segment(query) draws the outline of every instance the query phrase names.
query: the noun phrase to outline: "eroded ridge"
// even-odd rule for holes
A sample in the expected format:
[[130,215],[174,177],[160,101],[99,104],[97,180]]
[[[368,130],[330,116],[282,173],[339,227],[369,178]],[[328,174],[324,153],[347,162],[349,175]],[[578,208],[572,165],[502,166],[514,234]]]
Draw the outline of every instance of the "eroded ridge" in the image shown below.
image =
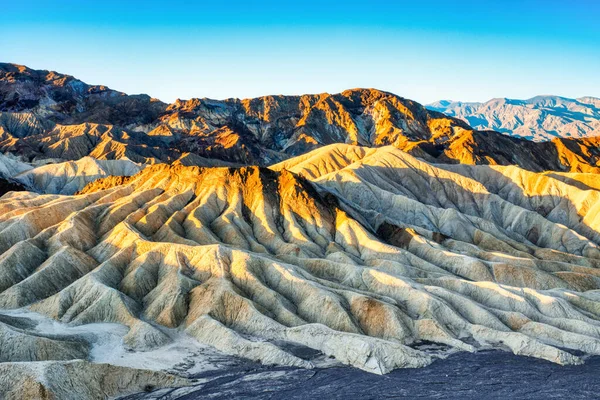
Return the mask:
[[77,196],[39,195],[27,192],[10,193],[0,198],[0,308],[26,307],[71,325],[113,321],[130,327],[124,341],[130,348],[141,351],[166,344],[170,339],[159,327],[176,328],[222,351],[265,363],[311,367],[311,363],[286,351],[285,341],[314,348],[347,364],[378,374],[397,368],[426,366],[433,356],[412,345],[431,341],[466,351],[493,347],[562,364],[582,363],[569,349],[591,354],[600,354],[599,240],[598,191],[582,189],[546,175],[499,167],[440,167],[419,160],[395,148],[368,149],[346,145],[329,146],[272,167],[217,168],[153,165],[127,180],[110,178],[89,185]]

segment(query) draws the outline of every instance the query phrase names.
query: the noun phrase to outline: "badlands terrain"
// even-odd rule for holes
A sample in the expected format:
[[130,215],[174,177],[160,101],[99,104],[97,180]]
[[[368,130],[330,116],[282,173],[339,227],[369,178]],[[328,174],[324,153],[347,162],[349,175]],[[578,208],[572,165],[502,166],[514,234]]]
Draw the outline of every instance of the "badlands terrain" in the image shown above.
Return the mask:
[[87,85],[70,76],[1,63],[0,82],[0,212],[0,398],[82,399],[131,395],[138,398],[172,392],[172,399],[214,388],[207,371],[239,370],[239,363],[275,369],[277,378],[331,366],[334,375],[344,365],[375,376],[406,368],[439,368],[459,355],[473,353],[483,357],[493,349],[565,366],[577,366],[600,352],[600,141],[593,137],[537,143],[471,127],[466,123],[384,91],[356,89],[333,95],[275,96],[246,100],[193,99],[168,105],[144,95],[131,96],[100,86]]

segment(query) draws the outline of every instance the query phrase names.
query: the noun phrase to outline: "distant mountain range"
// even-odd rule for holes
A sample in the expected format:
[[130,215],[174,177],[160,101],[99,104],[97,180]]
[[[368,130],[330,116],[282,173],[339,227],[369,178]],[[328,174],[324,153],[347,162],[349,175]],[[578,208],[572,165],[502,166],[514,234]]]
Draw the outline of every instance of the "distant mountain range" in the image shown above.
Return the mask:
[[[235,165],[256,165],[267,166],[330,144],[339,143],[376,147],[391,145],[428,162],[447,163],[518,165],[532,171],[600,172],[600,138],[584,139],[556,139],[552,142],[537,143],[490,131],[477,130],[461,119],[428,109],[417,103],[388,92],[372,89],[351,89],[338,94],[325,93],[296,96],[267,96],[251,99],[212,100],[208,98],[183,100],[168,104],[144,95],[128,95],[103,86],[87,84],[71,76],[12,64],[0,64],[0,152],[17,154],[26,161],[36,164],[45,159],[55,162],[74,161],[89,156],[99,160],[127,158],[134,162],[148,164],[162,162],[196,166]],[[595,104],[590,99],[588,113]]]
[[546,141],[558,138],[578,138],[600,136],[600,99],[593,97],[584,97],[573,99],[556,96],[537,96],[527,100],[519,100],[503,98],[489,100],[484,103],[443,100],[427,105],[428,109],[440,112],[450,116],[462,119],[476,129],[485,130],[492,130],[535,141]]

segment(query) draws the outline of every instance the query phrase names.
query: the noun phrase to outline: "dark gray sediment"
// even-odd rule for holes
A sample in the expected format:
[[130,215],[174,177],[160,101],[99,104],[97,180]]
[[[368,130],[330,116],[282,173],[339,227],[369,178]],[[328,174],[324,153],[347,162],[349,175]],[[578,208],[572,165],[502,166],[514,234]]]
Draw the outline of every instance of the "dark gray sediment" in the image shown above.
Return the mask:
[[268,367],[241,362],[226,369],[196,375],[200,382],[196,387],[165,390],[128,396],[126,399],[227,399],[399,399],[425,398],[430,399],[585,399],[600,398],[600,356],[590,357],[583,366],[562,366],[541,360],[517,356],[503,351],[483,351],[476,353],[456,353],[443,360],[436,361],[429,367],[417,369],[401,369],[382,376],[370,374],[350,367],[319,368],[311,370],[277,367]]

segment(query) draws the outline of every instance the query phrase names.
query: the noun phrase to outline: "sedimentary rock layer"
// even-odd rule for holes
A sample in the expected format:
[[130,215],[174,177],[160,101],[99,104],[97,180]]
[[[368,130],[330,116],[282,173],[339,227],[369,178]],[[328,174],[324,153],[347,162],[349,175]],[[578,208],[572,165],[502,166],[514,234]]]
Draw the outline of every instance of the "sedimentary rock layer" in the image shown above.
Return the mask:
[[562,364],[582,363],[579,353],[600,354],[600,247],[600,192],[568,182],[581,182],[576,175],[566,180],[513,167],[432,165],[390,146],[377,149],[335,144],[271,167],[215,168],[154,165],[125,180],[109,178],[93,183],[76,196],[41,195],[29,192],[10,192],[0,199],[0,309],[27,308],[68,324],[119,323],[130,328],[123,340],[134,352],[160,347],[173,340],[158,327],[175,328],[223,352],[267,363],[311,368],[311,363],[288,351],[284,342],[311,347],[344,363],[378,374],[397,368],[426,366],[436,357],[418,348],[420,343],[433,342],[465,351],[493,347]]
[[108,364],[97,364],[79,360],[64,362],[26,363],[0,363],[0,398],[7,399],[20,399],[39,400],[54,399],[69,400],[114,398],[114,396],[150,390],[158,387],[171,386],[181,386],[189,384],[188,380],[163,373],[136,369],[113,366]]

